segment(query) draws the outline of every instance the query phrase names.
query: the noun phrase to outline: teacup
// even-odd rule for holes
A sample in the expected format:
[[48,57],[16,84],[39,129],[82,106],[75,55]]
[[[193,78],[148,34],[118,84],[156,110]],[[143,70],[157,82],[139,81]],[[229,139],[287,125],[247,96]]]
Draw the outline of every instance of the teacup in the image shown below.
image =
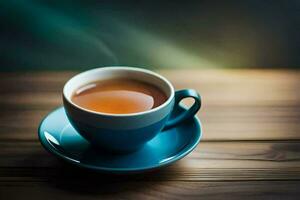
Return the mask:
[[[171,83],[164,77],[154,72],[145,69],[129,67],[105,67],[89,70],[81,73],[71,78],[65,85],[63,89],[63,101],[65,110],[68,118],[73,127],[88,141],[93,145],[104,149],[116,152],[127,152],[134,151],[140,148],[146,143],[157,135],[161,130],[171,128],[193,117],[201,107],[201,100],[199,95],[195,90],[191,89],[180,90],[175,92]],[[167,100],[159,106],[152,109],[141,112],[125,114],[111,114],[92,111],[77,105],[71,100],[73,93],[81,86],[104,79],[116,78],[117,77],[124,77],[149,83],[161,89],[167,96]],[[178,108],[180,101],[185,98],[194,98],[194,103],[190,108],[176,116],[169,117],[173,110]]]

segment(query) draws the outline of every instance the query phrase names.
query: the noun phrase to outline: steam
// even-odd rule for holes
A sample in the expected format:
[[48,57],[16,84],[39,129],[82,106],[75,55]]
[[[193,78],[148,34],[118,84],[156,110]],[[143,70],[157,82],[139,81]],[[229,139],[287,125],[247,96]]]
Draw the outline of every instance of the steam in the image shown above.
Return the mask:
[[[123,34],[125,34],[128,39],[124,45],[128,45],[130,50],[134,52],[140,56],[146,58],[143,60],[152,60],[156,67],[171,68],[191,68],[195,67],[199,68],[204,67],[204,68],[221,67],[219,65],[201,57],[201,56],[195,53],[179,47],[176,42],[172,42],[165,38],[160,37],[154,34],[149,33],[119,21],[117,24],[121,29]],[[134,40],[135,46],[129,46]]]

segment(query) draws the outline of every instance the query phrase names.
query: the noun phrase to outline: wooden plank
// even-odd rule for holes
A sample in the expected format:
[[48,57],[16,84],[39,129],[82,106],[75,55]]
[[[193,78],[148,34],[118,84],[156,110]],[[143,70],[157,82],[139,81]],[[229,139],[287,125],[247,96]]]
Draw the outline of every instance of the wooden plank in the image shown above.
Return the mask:
[[[209,141],[224,140],[300,140],[300,93],[297,91],[300,84],[300,71],[265,70],[157,70],[171,80],[177,88],[195,88],[199,90],[203,97],[203,106],[198,115],[201,119],[203,123],[204,135],[203,140]],[[77,72],[45,72],[33,73],[29,72],[27,73],[0,73],[0,84],[5,86],[0,88],[1,95],[0,102],[0,139],[7,140],[36,140],[36,130],[40,121],[46,113],[61,105],[61,92],[64,82]],[[183,79],[181,74],[188,78]]]
[[[197,199],[201,198],[214,199],[298,199],[300,188],[300,134],[300,93],[298,92],[300,83],[300,71],[272,70],[158,70],[173,82],[176,88],[195,88],[200,92],[203,98],[203,107],[199,115],[203,124],[204,136],[202,141],[195,151],[182,160],[164,169],[143,174],[136,174],[132,176],[113,176],[80,169],[64,163],[58,160],[44,150],[38,142],[36,130],[41,119],[51,110],[61,104],[61,92],[63,84],[77,72],[0,73],[1,94],[0,107],[0,199],[18,199],[22,197],[37,199],[64,199],[68,198],[79,199],[85,198],[90,199],[108,198],[115,199],[181,199],[186,198]],[[277,142],[273,140],[287,140]]]
[[[134,178],[130,176],[125,178],[138,181],[142,179],[144,181],[188,181],[192,182],[207,181],[264,181],[262,180],[271,181],[277,181],[275,180],[287,181],[291,180],[300,181],[300,176],[299,169],[294,168],[276,169],[234,169],[204,169],[200,170],[190,169],[181,169],[169,166],[163,169],[141,174],[134,175]],[[95,173],[69,166],[64,165],[61,163],[57,163],[55,168],[45,168],[41,167],[37,168],[0,168],[0,182],[14,181],[39,182],[46,182],[55,179],[61,179],[71,181],[76,181],[83,178],[82,176],[91,178],[96,177],[100,179],[105,179],[105,177],[111,180],[119,180],[120,176],[110,176],[99,173]]]
[[[262,70],[158,70],[158,72],[163,74],[172,81],[177,89],[186,88],[195,88],[200,92],[206,105],[266,105],[299,104],[300,94],[296,92],[300,84],[300,71]],[[25,92],[24,97],[26,99],[26,95],[30,96],[36,93],[47,92],[56,92],[59,96],[63,85],[75,72],[45,73],[10,74],[8,73],[2,73],[1,76],[0,84],[8,87],[1,87],[2,95],[9,95],[1,101],[6,101],[10,102],[16,98],[14,95],[20,95]],[[183,73],[185,78],[181,78]],[[18,99],[22,102],[21,98]]]
[[[203,126],[203,141],[238,140],[300,140],[300,108],[287,106],[277,107],[268,106],[270,107],[250,107],[210,106],[204,106],[198,115],[202,122]],[[0,114],[0,139],[5,140],[37,140],[37,129],[40,122],[52,109],[56,108],[54,105],[51,107],[47,105],[48,108],[35,110],[31,109],[27,109],[7,111],[3,110]],[[34,100],[32,104],[34,106]]]
[[45,183],[25,182],[0,182],[0,195],[1,199],[19,199],[25,197],[29,199],[41,199],[45,200],[60,199],[147,199],[198,199],[246,199],[299,199],[300,191],[300,182],[296,181],[271,181],[231,182],[190,182],[164,181],[160,182],[112,181],[97,179],[86,179],[81,181],[71,182],[58,180],[54,180]]
[[[154,176],[149,176],[148,180],[179,180],[186,181],[237,180],[300,180],[300,142],[203,142],[197,147],[195,151],[182,160],[177,163],[157,172],[160,175]],[[45,181],[52,178],[59,178],[59,176],[70,178],[77,178],[81,174],[85,176],[95,176],[95,173],[88,174],[87,172],[62,162],[58,160],[43,149],[39,143],[35,142],[21,142],[17,143],[11,142],[1,142],[0,161],[0,181],[9,181],[13,180],[22,181]],[[78,176],[74,177],[73,174],[78,174]]]
[[[294,107],[299,109],[300,105],[300,97],[296,97],[295,94],[285,94],[285,92],[282,92],[282,96],[269,97],[268,94],[262,94],[252,93],[257,99],[252,98],[248,97],[244,99],[240,99],[236,96],[229,93],[223,94],[213,94],[213,96],[208,93],[201,93],[202,97],[203,109],[206,107],[228,107],[232,108],[247,107],[274,107],[272,108],[281,107]],[[62,99],[61,88],[59,91],[51,92],[39,92],[35,93],[31,92],[21,93],[15,92],[11,94],[1,94],[0,105],[4,110],[19,110],[31,108],[32,109],[41,109],[53,106],[57,106],[62,103]],[[290,93],[297,93],[296,89]]]

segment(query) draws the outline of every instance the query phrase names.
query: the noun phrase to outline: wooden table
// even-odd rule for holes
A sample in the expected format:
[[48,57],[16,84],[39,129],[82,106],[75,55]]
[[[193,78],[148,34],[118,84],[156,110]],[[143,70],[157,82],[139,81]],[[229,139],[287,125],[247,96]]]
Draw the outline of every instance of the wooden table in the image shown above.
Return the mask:
[[68,198],[77,199],[99,199],[103,198],[120,199],[269,199],[300,199],[300,71],[263,70],[160,70],[160,72],[172,81],[177,89],[184,88],[195,88],[200,92],[203,98],[203,106],[198,115],[203,123],[203,139],[194,152],[175,164],[161,170],[149,173],[129,176],[110,176],[79,169],[58,160],[43,149],[38,140],[37,133],[37,128],[41,120],[47,113],[61,104],[61,92],[64,82],[70,78],[76,72],[37,72],[15,73],[0,73],[0,199],[64,199]]

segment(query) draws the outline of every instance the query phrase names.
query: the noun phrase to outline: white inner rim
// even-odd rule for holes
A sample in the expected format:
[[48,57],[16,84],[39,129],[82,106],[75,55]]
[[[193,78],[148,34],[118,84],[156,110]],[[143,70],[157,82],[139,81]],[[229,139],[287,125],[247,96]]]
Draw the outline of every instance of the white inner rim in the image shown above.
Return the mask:
[[[65,85],[63,89],[63,94],[65,98],[69,103],[78,108],[84,111],[96,114],[110,116],[130,116],[141,115],[149,113],[154,112],[169,104],[174,96],[174,89],[171,83],[167,79],[160,75],[156,73],[146,69],[130,67],[118,66],[106,67],[98,68],[86,71],[72,77]],[[70,100],[72,96],[76,90],[85,85],[95,81],[109,79],[118,77],[131,78],[137,80],[143,81],[154,85],[161,89],[168,97],[167,101],[161,105],[150,110],[135,113],[123,114],[114,114],[98,112],[86,109],[77,105]]]

